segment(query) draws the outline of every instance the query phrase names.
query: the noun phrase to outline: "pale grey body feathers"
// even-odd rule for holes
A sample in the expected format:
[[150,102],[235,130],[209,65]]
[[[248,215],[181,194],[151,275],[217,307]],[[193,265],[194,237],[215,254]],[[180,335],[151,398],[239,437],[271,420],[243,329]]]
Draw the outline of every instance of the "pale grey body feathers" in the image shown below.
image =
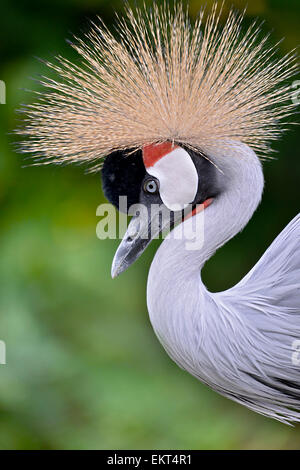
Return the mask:
[[204,227],[204,246],[198,251],[186,251],[185,239],[177,240],[174,236],[163,242],[156,254],[149,272],[147,301],[151,322],[158,337],[169,354],[177,364],[222,394],[258,412],[285,422],[300,420],[300,367],[292,364],[292,344],[295,338],[300,338],[300,219],[299,215],[291,222],[272,244],[261,259],[241,282],[227,291],[216,293],[209,292],[201,281],[200,271],[206,260],[222,245],[243,228],[251,217],[260,200],[263,188],[263,177],[261,165],[254,152],[247,146],[233,143],[231,155],[214,155],[213,160],[224,173],[225,185],[223,193],[205,210]]

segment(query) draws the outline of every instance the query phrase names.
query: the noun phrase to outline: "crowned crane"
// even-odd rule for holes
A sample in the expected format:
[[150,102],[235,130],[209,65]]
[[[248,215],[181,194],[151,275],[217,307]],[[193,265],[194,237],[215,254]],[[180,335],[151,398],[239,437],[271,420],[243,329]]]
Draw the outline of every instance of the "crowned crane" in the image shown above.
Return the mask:
[[[281,134],[283,119],[292,113],[289,79],[297,71],[297,61],[293,51],[278,60],[275,46],[271,46],[256,22],[247,29],[242,28],[243,15],[231,10],[221,27],[221,11],[215,3],[208,15],[202,10],[193,27],[181,6],[171,10],[167,6],[130,10],[119,20],[117,38],[101,23],[94,24],[84,40],[76,39],[72,45],[83,58],[84,65],[74,65],[60,55],[54,63],[47,63],[62,79],[43,78],[42,83],[48,90],[26,109],[28,123],[19,132],[27,137],[22,144],[22,151],[34,153],[37,162],[56,163],[81,162],[92,163],[94,170],[101,168],[105,196],[119,208],[119,196],[127,196],[128,204],[142,204],[147,211],[132,218],[112,263],[112,277],[117,276],[137,259],[152,239],[166,229],[171,219],[171,230],[156,252],[148,277],[147,302],[152,325],[165,350],[178,365],[221,394],[259,413],[286,423],[300,422],[300,366],[293,355],[300,336],[300,220],[299,213],[281,233],[254,267],[237,285],[223,292],[210,293],[201,280],[201,268],[217,249],[243,229],[260,203],[264,184],[261,157],[270,156],[270,142]],[[186,242],[194,237],[197,220],[201,222],[196,237],[201,242],[195,251]]]

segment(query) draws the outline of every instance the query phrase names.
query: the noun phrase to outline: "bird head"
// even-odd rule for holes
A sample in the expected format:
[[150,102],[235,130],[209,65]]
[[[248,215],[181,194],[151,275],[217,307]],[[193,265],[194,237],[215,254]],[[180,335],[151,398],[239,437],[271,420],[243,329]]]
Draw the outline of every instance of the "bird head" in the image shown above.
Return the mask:
[[[35,157],[35,163],[86,163],[95,171],[102,169],[104,192],[109,200],[119,208],[119,196],[126,195],[128,207],[138,204],[146,208],[143,217],[133,217],[123,240],[116,254],[113,266],[113,275],[118,274],[133,262],[146,247],[152,238],[164,230],[168,219],[174,225],[192,213],[195,205],[203,205],[218,193],[217,170],[212,163],[218,153],[224,161],[231,158],[232,142],[246,144],[261,157],[269,157],[271,141],[277,138],[284,128],[281,124],[294,108],[290,101],[290,84],[286,82],[298,69],[296,53],[292,52],[275,61],[276,46],[267,45],[268,36],[261,35],[260,27],[255,23],[243,29],[243,15],[231,10],[222,26],[222,8],[216,1],[208,15],[203,8],[192,26],[180,2],[173,8],[154,4],[153,9],[128,9],[124,18],[118,19],[118,39],[101,22],[93,25],[84,39],[76,39],[71,45],[80,55],[83,63],[74,65],[67,59],[60,56],[52,63],[45,64],[57,73],[58,79],[43,77],[44,93],[39,93],[38,101],[24,108],[25,124],[16,132],[27,138],[20,144],[22,153],[28,152]],[[161,216],[154,208],[155,204],[161,208]]]
[[102,170],[102,182],[104,193],[108,200],[121,211],[120,197],[126,197],[126,210],[128,214],[133,216],[127,230],[114,258],[112,268],[112,277],[115,277],[129,267],[143,252],[153,238],[157,238],[161,233],[166,233],[177,224],[207,207],[218,193],[218,180],[217,169],[207,158],[179,145],[166,141],[167,142],[145,145],[141,150],[124,155],[124,152],[115,152],[106,158]]

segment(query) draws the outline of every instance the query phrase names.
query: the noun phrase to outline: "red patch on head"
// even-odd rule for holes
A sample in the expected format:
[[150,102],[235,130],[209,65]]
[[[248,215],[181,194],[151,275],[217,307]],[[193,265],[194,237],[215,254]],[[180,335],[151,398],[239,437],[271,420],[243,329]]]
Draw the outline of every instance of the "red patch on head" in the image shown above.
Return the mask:
[[143,147],[143,158],[144,164],[146,168],[153,166],[157,161],[167,154],[174,150],[177,146],[170,142],[164,142],[160,144],[153,144],[147,145]]

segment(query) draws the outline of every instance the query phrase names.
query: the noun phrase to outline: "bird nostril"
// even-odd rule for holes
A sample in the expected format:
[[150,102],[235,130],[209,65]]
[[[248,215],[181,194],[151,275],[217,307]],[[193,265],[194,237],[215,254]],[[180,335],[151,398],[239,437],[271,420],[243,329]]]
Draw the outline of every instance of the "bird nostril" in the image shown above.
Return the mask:
[[135,241],[138,236],[138,232],[135,230],[130,230],[126,239],[126,242],[131,243]]

